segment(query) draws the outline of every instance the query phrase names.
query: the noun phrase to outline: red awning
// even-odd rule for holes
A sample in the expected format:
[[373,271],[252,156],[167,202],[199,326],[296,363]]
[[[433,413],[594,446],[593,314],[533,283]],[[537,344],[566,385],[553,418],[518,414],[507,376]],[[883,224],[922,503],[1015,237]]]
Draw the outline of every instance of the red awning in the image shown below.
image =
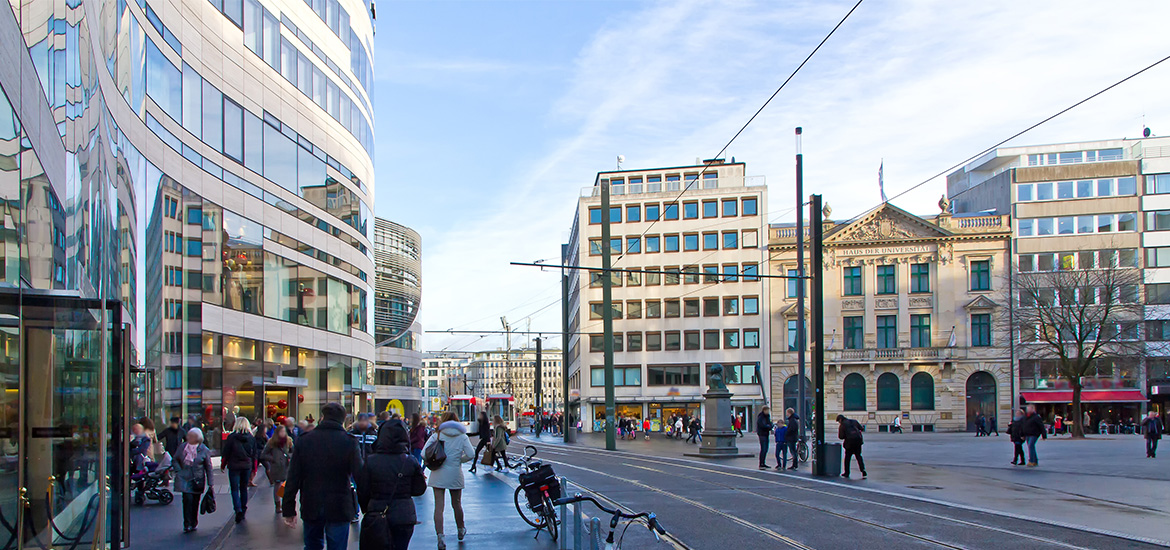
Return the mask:
[[[1081,396],[1082,402],[1143,402],[1148,401],[1141,390],[1130,389],[1128,390],[1083,390]],[[1043,391],[1021,392],[1022,397],[1029,403],[1071,403],[1073,395],[1072,390],[1064,390],[1060,391]]]

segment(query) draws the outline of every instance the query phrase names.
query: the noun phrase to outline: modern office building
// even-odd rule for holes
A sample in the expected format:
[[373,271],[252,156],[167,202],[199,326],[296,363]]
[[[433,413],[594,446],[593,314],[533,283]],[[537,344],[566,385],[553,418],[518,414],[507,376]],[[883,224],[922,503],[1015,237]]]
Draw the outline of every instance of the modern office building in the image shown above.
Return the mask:
[[[859,421],[870,430],[885,431],[896,417],[902,417],[905,431],[953,431],[973,429],[978,414],[997,419],[1002,429],[1011,415],[1011,366],[1007,331],[1003,328],[1010,235],[1009,218],[1005,215],[952,216],[946,210],[935,216],[917,216],[886,203],[850,221],[832,222],[825,214],[823,266],[806,265],[806,271],[824,273],[825,418],[831,422],[839,413]],[[794,279],[770,279],[772,409],[774,417],[788,407],[799,411],[797,287]],[[796,230],[793,224],[771,226],[769,243],[772,272],[797,275]],[[813,397],[812,375],[807,374],[805,418],[811,418]],[[810,352],[805,356],[810,374],[812,365]]]
[[424,410],[424,395],[419,383],[422,366],[421,336],[422,330],[418,318],[422,294],[422,248],[420,235],[414,230],[382,218],[375,218],[374,234],[375,280],[374,311],[374,332],[377,349],[374,370],[374,410],[396,412],[405,416]]
[[[699,415],[707,382],[706,370],[713,364],[722,364],[732,392],[734,412],[754,423],[752,411],[767,402],[768,356],[768,286],[757,276],[767,271],[767,191],[762,177],[745,177],[746,164],[733,161],[688,166],[600,172],[578,200],[563,263],[600,268],[603,245],[611,248],[614,267],[630,271],[612,273],[616,416],[649,419],[656,432],[671,415]],[[569,341],[566,347],[570,393],[570,414],[582,420],[583,431],[603,430],[605,421],[602,283],[602,272],[576,270],[569,272]],[[602,244],[601,185],[611,186],[611,242]]]
[[[0,72],[0,150],[4,187],[4,277],[0,284],[0,307],[3,311],[5,415],[0,426],[12,467],[0,481],[0,509],[7,518],[17,518],[18,489],[45,496],[49,479],[57,483],[51,508],[55,528],[80,535],[82,547],[123,545],[128,507],[123,439],[129,418],[195,415],[213,449],[237,416],[319,416],[319,405],[334,400],[361,411],[375,344],[368,316],[373,270],[368,220],[373,196],[371,83],[372,21],[365,4],[354,0],[181,2],[170,0],[125,2],[28,0],[0,12],[4,64]],[[44,545],[54,538],[40,500],[27,526]]]
[[[1167,389],[1155,390],[1170,384],[1170,330],[1162,330],[1170,316],[1170,218],[1170,138],[1153,137],[1000,148],[990,152],[948,175],[948,195],[952,198],[956,214],[983,211],[1011,215],[1014,221],[1013,259],[1022,273],[1070,269],[1139,269],[1144,280],[1145,319],[1134,336],[1144,341],[1143,358],[1102,358],[1092,376],[1083,377],[1082,401],[1095,430],[1102,421],[1115,425],[1123,419],[1137,417],[1149,406],[1165,414]],[[1057,373],[1055,360],[1036,359],[1025,353],[1017,355],[1019,402],[1036,404],[1044,414],[1069,416],[1072,390]]]

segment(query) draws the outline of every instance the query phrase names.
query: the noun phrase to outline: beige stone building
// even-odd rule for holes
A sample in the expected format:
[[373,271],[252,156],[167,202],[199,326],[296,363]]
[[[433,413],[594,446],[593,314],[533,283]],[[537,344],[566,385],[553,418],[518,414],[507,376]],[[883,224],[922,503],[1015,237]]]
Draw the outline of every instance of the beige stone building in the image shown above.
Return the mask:
[[[533,410],[535,406],[536,349],[525,348],[521,349],[487,351],[475,353],[469,365],[470,370],[476,371],[472,378],[479,381],[476,395],[482,397],[498,394],[509,394],[513,396],[516,413]],[[557,349],[544,349],[541,355],[541,385],[545,412],[558,411],[563,408],[562,367],[562,351]]]
[[[900,415],[905,431],[955,431],[972,429],[978,413],[995,418],[1004,428],[1011,406],[1011,367],[1007,334],[1002,332],[998,317],[1007,314],[1001,303],[1009,265],[1010,217],[989,215],[919,217],[886,203],[850,221],[824,221],[824,340],[826,344],[825,405],[829,426],[838,413],[856,419],[873,431],[884,431]],[[796,281],[770,278],[771,345],[770,366],[772,395],[774,415],[798,403]],[[796,232],[792,224],[769,227],[769,261],[773,274],[796,274]],[[811,410],[813,377],[809,352],[806,412]]]

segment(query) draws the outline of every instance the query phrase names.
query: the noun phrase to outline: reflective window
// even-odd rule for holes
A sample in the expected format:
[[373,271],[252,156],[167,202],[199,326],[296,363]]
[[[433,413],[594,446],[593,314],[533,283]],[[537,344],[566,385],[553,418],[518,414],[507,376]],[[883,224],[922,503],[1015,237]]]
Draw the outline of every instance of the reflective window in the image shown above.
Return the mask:
[[224,96],[223,107],[223,154],[242,164],[244,159],[244,144],[243,111],[242,107]]
[[175,121],[182,122],[182,77],[179,69],[172,64],[152,42],[147,40],[147,94]]
[[202,86],[203,90],[202,109],[202,138],[204,143],[218,151],[223,152],[223,98],[221,92],[207,81],[203,81]]
[[203,95],[202,78],[188,65],[184,62],[182,76],[183,115],[182,126],[197,138],[202,138],[202,128],[203,114],[202,103]]
[[[267,176],[263,160],[264,150],[264,128],[266,127],[258,117],[245,109],[244,114],[244,163],[251,171]],[[295,187],[288,189],[295,193]],[[269,177],[273,181],[279,183],[276,179]],[[295,170],[295,165],[291,169]]]

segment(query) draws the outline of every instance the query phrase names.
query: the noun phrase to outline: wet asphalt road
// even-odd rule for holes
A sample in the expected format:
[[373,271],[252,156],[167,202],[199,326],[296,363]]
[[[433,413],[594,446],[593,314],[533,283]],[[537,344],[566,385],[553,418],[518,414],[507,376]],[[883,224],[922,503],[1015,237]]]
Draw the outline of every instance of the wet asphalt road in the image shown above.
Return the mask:
[[555,470],[586,490],[598,492],[630,509],[654,511],[674,536],[690,548],[796,548],[800,549],[873,548],[932,548],[1141,549],[1161,546],[1033,521],[1013,518],[875,492],[868,492],[848,484],[816,480],[803,476],[723,466],[711,467],[701,461],[551,444],[537,444],[541,458],[554,464]]

